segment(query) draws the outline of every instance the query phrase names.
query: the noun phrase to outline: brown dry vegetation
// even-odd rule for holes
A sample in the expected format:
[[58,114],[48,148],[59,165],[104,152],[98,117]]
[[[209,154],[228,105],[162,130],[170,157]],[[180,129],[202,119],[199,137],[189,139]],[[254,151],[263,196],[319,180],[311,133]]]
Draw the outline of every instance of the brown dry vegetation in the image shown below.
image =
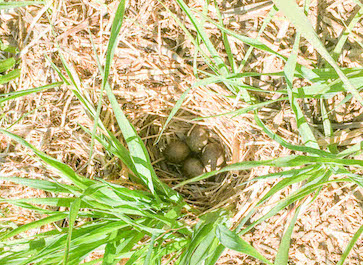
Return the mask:
[[[221,84],[195,88],[188,95],[182,107],[167,128],[158,144],[156,139],[172,108],[182,93],[196,81],[192,66],[195,49],[182,30],[162,5],[155,0],[129,1],[119,45],[115,53],[110,82],[122,108],[145,142],[159,177],[172,186],[181,181],[183,176],[164,161],[160,152],[171,139],[185,135],[195,123],[208,127],[218,141],[222,142],[228,155],[229,162],[263,160],[289,155],[293,152],[282,147],[266,136],[254,123],[252,115],[246,114],[235,117],[224,116],[195,121],[194,118],[220,114],[246,106],[242,101],[226,97],[230,93]],[[53,3],[52,13],[47,13],[45,7],[31,6],[1,13],[0,39],[16,46],[21,50],[21,78],[0,88],[1,93],[41,86],[61,79],[51,67],[47,57],[63,71],[57,48],[57,43],[79,76],[82,89],[90,95],[92,101],[96,103],[99,99],[101,81],[91,46],[90,31],[100,58],[104,56],[114,14],[119,1],[107,1],[107,5],[95,0],[60,0]],[[91,137],[83,131],[79,125],[92,129],[92,123],[71,91],[71,86],[63,85],[58,88],[11,101],[4,106],[0,126],[5,128],[13,124],[10,131],[23,137],[37,148],[69,165],[79,173],[91,178],[100,177],[117,182],[128,183],[123,171],[117,166],[120,162],[106,154],[100,145],[96,145],[94,156],[89,159]],[[300,216],[294,231],[290,254],[291,264],[335,264],[352,236],[363,222],[363,205],[362,190],[351,184],[335,184],[324,189],[318,198]],[[249,171],[231,172],[222,178],[197,184],[190,184],[177,190],[185,196],[187,201],[206,211],[221,207],[233,209],[235,221],[239,220],[269,189],[274,182],[269,181],[246,185],[240,185],[245,181],[277,169],[260,167]],[[327,48],[333,47],[344,26],[355,11],[354,1],[328,1],[311,1],[309,15]],[[224,25],[237,32],[255,38],[271,6],[269,1],[231,1],[219,2],[220,9],[224,12]],[[0,175],[30,178],[47,178],[54,175],[31,157],[25,149],[0,135]],[[275,256],[282,235],[293,214],[290,209],[277,214],[243,237],[270,260]],[[300,141],[289,104],[279,103],[262,109],[261,114],[268,126],[294,144]],[[278,14],[267,27],[259,40],[284,55],[290,55],[295,30]],[[343,106],[332,115],[332,120],[339,122],[353,122],[356,126],[339,128],[336,132],[346,136],[336,139],[342,148],[362,139],[361,134],[362,108],[352,104]],[[349,38],[339,63],[345,67],[361,67],[363,49],[356,43],[362,41],[362,24],[358,23],[352,35],[355,39]],[[283,70],[283,62],[274,56],[255,50],[243,71],[268,72]],[[1,203],[1,222],[21,224],[36,220],[41,217],[29,211],[7,204]],[[0,198],[15,198],[53,196],[44,192],[1,181]],[[259,78],[246,78],[244,82],[272,92],[285,86],[283,78],[263,77]],[[301,44],[299,63],[311,67],[324,63],[304,39]],[[260,264],[252,259],[228,250],[221,258],[218,264]],[[108,101],[103,99],[102,119],[108,128],[121,138]],[[315,124],[320,124],[317,103],[311,100],[301,103],[309,120]],[[163,2],[183,23],[194,34],[194,28],[176,3],[170,0]],[[357,241],[346,264],[363,264],[363,241]],[[220,31],[211,26],[208,31],[220,54],[224,54]],[[232,51],[238,60],[242,60],[248,46],[231,39]],[[298,187],[291,187],[272,197],[271,205]],[[203,1],[190,0],[188,5],[203,11]],[[263,100],[271,99],[274,94],[258,93],[254,95]],[[208,69],[198,57],[196,63],[199,69]],[[217,18],[212,4],[208,13],[210,17]],[[255,218],[269,210],[268,206],[260,209]],[[239,7],[252,8],[247,14]]]

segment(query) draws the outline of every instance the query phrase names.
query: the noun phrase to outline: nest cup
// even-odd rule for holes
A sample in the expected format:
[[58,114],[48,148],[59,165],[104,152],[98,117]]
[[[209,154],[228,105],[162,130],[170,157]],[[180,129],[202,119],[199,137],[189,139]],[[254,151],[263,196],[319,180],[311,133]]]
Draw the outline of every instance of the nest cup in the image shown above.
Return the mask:
[[[206,146],[211,144],[219,146],[223,152],[224,161],[223,165],[218,165],[217,169],[222,167],[231,159],[230,151],[227,146],[212,128],[205,125],[200,125],[187,122],[186,120],[191,120],[195,117],[189,117],[183,121],[176,119],[170,123],[158,142],[156,142],[162,127],[165,122],[165,118],[154,115],[149,115],[144,119],[144,123],[139,133],[144,142],[149,153],[152,164],[157,175],[160,179],[171,187],[173,187],[182,182],[196,175],[187,170],[194,166],[195,172],[201,173],[198,164],[203,165],[204,172],[211,171],[202,164],[202,154]],[[203,210],[209,209],[225,198],[220,193],[226,194],[221,191],[228,188],[225,180],[229,173],[224,172],[200,181],[187,184],[177,189],[178,192],[183,195],[187,202]],[[176,161],[173,152],[182,143],[189,147],[189,152],[187,156],[180,161]],[[208,139],[203,141],[203,144],[190,143],[194,132],[201,129],[208,134]]]

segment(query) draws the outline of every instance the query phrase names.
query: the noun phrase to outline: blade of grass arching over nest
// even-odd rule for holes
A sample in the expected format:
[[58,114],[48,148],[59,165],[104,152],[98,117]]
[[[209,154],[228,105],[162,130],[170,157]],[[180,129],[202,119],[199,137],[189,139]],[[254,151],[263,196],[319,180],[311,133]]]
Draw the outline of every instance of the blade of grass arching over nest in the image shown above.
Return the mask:
[[292,178],[293,179],[297,178],[301,175],[307,174],[311,175],[314,171],[320,170],[323,166],[318,164],[314,165],[313,163],[313,165],[303,166],[305,167],[295,169],[287,170],[280,172],[263,175],[254,178],[246,181],[242,182],[241,185],[247,184],[253,182],[265,180],[270,179],[288,179]]
[[4,75],[1,75],[0,78],[0,85],[7,83],[14,79],[18,78],[20,75],[20,69],[15,69]]
[[281,240],[277,254],[275,260],[274,265],[288,265],[289,255],[289,253],[291,238],[293,230],[294,227],[301,208],[301,206],[299,206],[295,211],[295,212],[292,219]]
[[70,209],[69,217],[68,218],[69,222],[68,233],[67,237],[65,250],[64,252],[63,265],[67,265],[67,264],[69,253],[71,242],[73,229],[75,220],[77,218],[81,203],[81,199],[79,198],[78,198],[73,202],[72,203]]
[[272,263],[263,256],[253,247],[245,241],[237,234],[233,231],[229,230],[225,225],[221,224],[217,226],[216,233],[216,234],[221,244],[228,248],[233,250],[247,255],[253,257],[266,263],[272,265]]
[[293,87],[293,78],[295,70],[300,40],[300,34],[301,33],[297,32],[294,43],[292,51],[288,59],[284,68],[285,77],[287,85],[287,89],[289,97],[290,104],[292,109],[294,113],[297,124],[298,129],[303,141],[304,145],[311,148],[320,149],[320,148],[311,129],[306,120],[297,100],[294,96],[294,93],[297,93],[297,89]]
[[271,197],[286,187],[287,187],[299,182],[302,182],[311,177],[319,175],[326,174],[326,169],[325,169],[320,166],[317,166],[311,170],[305,171],[304,172],[304,168],[298,169],[301,170],[301,173],[294,174],[293,177],[285,178],[281,180],[271,188],[263,198],[259,200],[259,201],[256,205],[256,207],[258,207],[268,200]]
[[51,84],[35,88],[24,90],[16,91],[0,95],[0,104],[6,101],[14,99],[20,97],[28,95],[28,94],[40,92],[45,90],[53,88],[58,87],[64,83],[62,82],[57,82]]
[[360,103],[363,107],[363,99],[356,88],[353,86],[346,76],[341,70],[332,57],[326,49],[320,40],[318,36],[314,30],[310,22],[303,12],[298,6],[295,1],[289,0],[273,0],[279,10],[281,10],[288,19],[294,26],[302,35],[317,51],[335,70],[345,85],[345,89],[351,93]]
[[44,1],[11,1],[7,2],[0,2],[0,10],[4,10],[9,9],[22,7],[30,5],[40,5],[44,4]]
[[354,16],[351,20],[348,26],[346,26],[342,32],[334,49],[332,52],[332,56],[334,60],[338,60],[338,59],[341,54],[343,47],[347,40],[354,27],[355,27],[362,17],[363,13],[360,6],[357,6],[359,7],[355,10],[353,10],[353,14],[352,15]]
[[344,251],[337,265],[343,265],[350,252],[354,245],[357,241],[363,232],[363,224],[354,235],[351,240],[348,244],[348,245]]
[[352,166],[363,167],[363,160],[349,159],[340,159],[329,157],[310,156],[306,155],[306,156],[301,155],[297,156],[293,155],[289,155],[291,156],[282,157],[270,160],[256,161],[246,161],[240,162],[225,166],[225,167],[219,170],[206,173],[201,175],[184,181],[180,183],[172,188],[175,189],[190,183],[202,180],[223,172],[234,171],[246,170],[251,169],[255,167],[261,166],[284,167],[295,167],[314,164],[322,164],[333,165],[346,166],[350,165]]

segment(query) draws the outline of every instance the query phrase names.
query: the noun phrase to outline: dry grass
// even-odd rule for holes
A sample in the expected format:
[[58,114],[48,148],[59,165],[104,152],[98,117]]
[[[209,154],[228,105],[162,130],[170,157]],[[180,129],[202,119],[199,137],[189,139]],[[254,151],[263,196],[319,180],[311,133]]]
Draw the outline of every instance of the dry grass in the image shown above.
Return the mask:
[[[196,123],[208,127],[225,147],[230,162],[269,159],[288,155],[292,152],[271,141],[254,123],[251,115],[247,114],[236,117],[225,116],[196,121],[192,119],[228,112],[245,106],[242,102],[227,97],[227,91],[224,86],[212,85],[195,89],[190,93],[158,144],[154,144],[160,130],[175,103],[181,95],[195,80],[192,67],[194,47],[168,13],[157,1],[140,1],[130,0],[123,28],[120,44],[116,51],[111,76],[114,92],[128,117],[146,143],[159,177],[172,186],[182,179],[163,160],[160,153],[166,142],[177,134],[183,135]],[[21,51],[21,64],[22,74],[21,79],[0,88],[1,93],[39,86],[59,80],[44,56],[49,56],[56,65],[61,66],[56,46],[56,41],[66,56],[67,61],[73,64],[81,79],[83,90],[88,92],[94,102],[98,100],[101,81],[98,74],[87,29],[91,32],[98,53],[104,55],[112,21],[118,1],[109,2],[107,6],[95,0],[83,1],[57,0],[53,12],[47,16],[43,7],[32,6],[1,14],[0,38],[19,47]],[[108,156],[101,147],[96,145],[94,158],[88,166],[90,137],[79,128],[79,124],[92,128],[92,124],[67,86],[8,102],[3,109],[5,116],[0,120],[1,126],[5,128],[21,118],[11,129],[41,150],[71,166],[79,173],[91,177],[102,177],[114,181],[125,181],[116,161]],[[335,264],[349,240],[363,221],[362,192],[355,185],[334,186],[323,190],[319,198],[299,217],[290,252],[292,264]],[[268,191],[273,182],[241,185],[244,181],[266,173],[275,172],[273,168],[261,167],[249,171],[231,172],[219,180],[187,185],[179,190],[187,200],[204,211],[224,206],[233,208],[236,221]],[[312,0],[310,16],[328,47],[333,45],[353,12],[355,4],[350,1],[324,1],[324,8]],[[225,23],[227,27],[247,36],[255,37],[268,11],[268,1],[224,1],[219,5],[225,12]],[[44,178],[50,174],[19,146],[14,145],[0,135],[0,174],[6,176],[17,176],[33,178]],[[259,225],[244,238],[268,258],[274,257],[285,226],[293,214],[287,210]],[[262,110],[266,122],[274,131],[296,143],[300,142],[289,105],[276,104]],[[284,19],[273,19],[261,37],[261,41],[283,54],[288,55],[292,46],[294,31]],[[245,67],[244,71],[269,72],[282,70],[283,62],[275,57],[255,50]],[[40,218],[28,211],[6,204],[0,204],[2,222],[23,224]],[[0,198],[18,198],[50,195],[2,181],[0,189]],[[339,62],[346,67],[361,67],[362,49],[350,38],[345,47],[345,55]],[[333,117],[334,121],[362,122],[362,109],[351,105],[342,107]],[[276,77],[246,78],[245,82],[263,89],[273,91],[283,86],[283,79]],[[310,67],[323,63],[306,41],[302,41],[299,63]],[[247,257],[228,250],[217,264],[259,264]],[[109,129],[121,137],[107,102],[104,102],[102,117]],[[363,242],[359,241],[353,249],[348,264],[362,264]],[[165,5],[179,16],[187,28],[193,32],[192,26],[174,1],[164,1]],[[301,102],[306,107],[306,113],[311,122],[318,123],[319,114],[311,101]],[[343,139],[348,146],[353,141],[362,141],[360,128],[340,128],[353,136]],[[219,51],[223,54],[220,32],[210,27],[209,33]],[[238,59],[242,59],[247,47],[231,40],[233,52]],[[363,41],[360,22],[353,35],[359,41]],[[271,203],[290,193],[294,187],[275,195]],[[191,0],[188,4],[202,11],[202,1]],[[237,14],[239,5],[254,9],[250,12]],[[261,99],[271,99],[270,93],[258,93]],[[256,217],[267,211],[267,207],[260,210]],[[204,67],[202,61],[197,61],[200,70]],[[54,35],[49,21],[53,23]]]

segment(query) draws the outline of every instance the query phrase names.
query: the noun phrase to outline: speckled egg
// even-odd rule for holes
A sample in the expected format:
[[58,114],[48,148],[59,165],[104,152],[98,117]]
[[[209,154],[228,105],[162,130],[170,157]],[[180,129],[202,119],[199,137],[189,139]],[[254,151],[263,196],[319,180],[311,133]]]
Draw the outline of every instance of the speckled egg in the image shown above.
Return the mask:
[[216,143],[208,143],[202,151],[201,160],[207,172],[209,172],[218,169],[224,164],[225,160],[224,152],[220,144]]
[[201,152],[203,148],[207,145],[209,136],[208,132],[199,126],[196,126],[190,133],[186,141],[188,145],[192,151],[197,153]]
[[187,158],[189,159],[185,160],[183,167],[183,170],[186,176],[189,177],[195,177],[200,175],[204,173],[204,167],[202,163],[199,159],[195,158]]
[[170,162],[175,163],[180,163],[184,161],[188,156],[190,154],[190,150],[188,146],[188,145],[181,141],[177,140],[176,140],[167,145],[166,149],[164,151],[164,155],[166,159]]

